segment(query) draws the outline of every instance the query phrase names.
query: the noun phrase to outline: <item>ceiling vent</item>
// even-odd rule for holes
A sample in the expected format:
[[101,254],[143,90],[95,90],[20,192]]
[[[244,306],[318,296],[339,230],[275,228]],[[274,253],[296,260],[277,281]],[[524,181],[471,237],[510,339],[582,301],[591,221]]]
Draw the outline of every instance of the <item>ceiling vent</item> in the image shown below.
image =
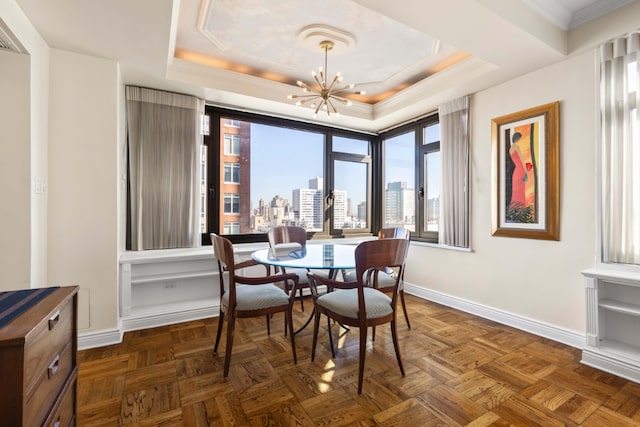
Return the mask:
[[26,53],[26,51],[17,39],[9,29],[2,19],[0,19],[0,51],[9,51],[19,53]]

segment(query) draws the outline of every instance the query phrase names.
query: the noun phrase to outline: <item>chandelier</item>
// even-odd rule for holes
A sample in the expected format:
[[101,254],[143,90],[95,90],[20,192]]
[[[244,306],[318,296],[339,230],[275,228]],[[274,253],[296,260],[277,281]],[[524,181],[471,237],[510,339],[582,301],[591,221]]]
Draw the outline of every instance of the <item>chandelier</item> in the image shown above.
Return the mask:
[[[304,91],[304,95],[290,94],[287,99],[297,100],[295,105],[308,105],[314,109],[314,118],[322,108],[326,113],[329,118],[333,112],[337,117],[339,114],[335,104],[338,102],[346,106],[351,106],[351,101],[342,96],[345,92],[353,89],[356,85],[352,84],[341,86],[342,77],[339,71],[330,82],[327,78],[328,73],[327,68],[327,57],[328,51],[334,47],[334,42],[330,40],[324,40],[320,42],[320,48],[324,50],[325,57],[324,68],[320,66],[318,72],[312,71],[312,75],[317,86],[311,87],[299,79],[296,84]],[[365,91],[357,91],[352,93],[358,95],[364,95]]]

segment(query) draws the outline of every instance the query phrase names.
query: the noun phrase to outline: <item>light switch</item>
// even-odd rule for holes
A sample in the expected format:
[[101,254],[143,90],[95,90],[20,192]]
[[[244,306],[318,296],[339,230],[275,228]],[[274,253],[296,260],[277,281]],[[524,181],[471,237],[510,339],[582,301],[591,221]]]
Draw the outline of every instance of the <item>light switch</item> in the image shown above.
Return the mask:
[[35,180],[35,193],[38,194],[46,194],[46,186],[42,177],[36,175]]

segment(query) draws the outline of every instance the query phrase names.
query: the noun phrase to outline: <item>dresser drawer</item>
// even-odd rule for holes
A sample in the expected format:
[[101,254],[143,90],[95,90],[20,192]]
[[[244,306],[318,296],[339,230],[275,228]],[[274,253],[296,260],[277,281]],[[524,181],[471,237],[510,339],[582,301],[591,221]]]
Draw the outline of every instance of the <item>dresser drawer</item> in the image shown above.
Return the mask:
[[27,426],[38,426],[42,424],[58,397],[58,395],[72,372],[73,368],[72,347],[71,343],[68,343],[62,352],[54,354],[48,362],[42,373],[37,379],[32,390],[27,395],[24,412]]
[[[0,426],[23,427],[40,427],[54,425],[57,419],[66,427],[75,427],[75,418],[77,385],[77,298],[78,286],[67,286],[53,288],[9,323],[0,329]],[[41,294],[41,290],[32,289],[20,294],[22,304]],[[4,294],[10,296],[16,294]]]
[[70,378],[62,392],[58,406],[57,405],[45,424],[48,427],[67,427],[75,425],[75,413],[76,391],[76,380],[77,372],[74,371],[71,378]]
[[25,370],[25,374],[24,385],[26,394],[31,394],[33,388],[40,377],[45,373],[56,354],[60,354],[67,343],[71,341],[73,330],[73,312],[71,304],[66,304],[57,310],[48,318],[43,319],[29,336],[25,351],[25,358],[24,362]]

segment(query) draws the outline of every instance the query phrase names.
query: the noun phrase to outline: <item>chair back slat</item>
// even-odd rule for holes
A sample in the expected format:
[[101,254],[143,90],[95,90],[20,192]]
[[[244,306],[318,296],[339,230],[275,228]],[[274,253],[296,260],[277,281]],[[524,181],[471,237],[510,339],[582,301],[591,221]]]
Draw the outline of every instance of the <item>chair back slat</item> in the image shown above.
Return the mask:
[[305,247],[307,239],[307,234],[305,229],[301,227],[291,226],[279,226],[270,229],[268,233],[270,247],[273,247],[278,244],[297,243],[304,247]]
[[397,268],[399,271],[399,275],[401,275],[404,264],[405,257],[409,243],[407,239],[390,238],[385,239],[363,242],[358,245],[355,251],[356,271],[357,280],[363,285],[362,281],[368,270],[375,269],[382,271],[388,268]]
[[[210,234],[213,249],[214,257],[218,264],[219,272],[220,295],[222,296],[227,288],[230,293],[230,300],[235,302],[235,261],[232,243],[227,239],[214,233]],[[224,274],[226,271],[228,274],[228,288],[225,287]]]
[[379,239],[395,238],[410,239],[410,230],[406,228],[402,227],[390,227],[388,228],[384,228],[379,231],[378,236]]

